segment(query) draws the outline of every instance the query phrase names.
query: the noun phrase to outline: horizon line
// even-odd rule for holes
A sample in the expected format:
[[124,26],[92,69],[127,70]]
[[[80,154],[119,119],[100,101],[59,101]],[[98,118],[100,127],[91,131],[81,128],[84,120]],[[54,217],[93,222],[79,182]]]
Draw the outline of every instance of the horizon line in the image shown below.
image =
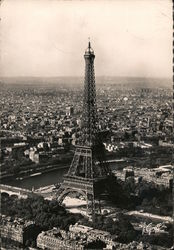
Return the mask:
[[[80,78],[85,76],[82,75],[77,75],[79,76],[73,75],[65,76],[61,75],[63,76],[30,76],[28,75],[24,76],[21,75],[17,76],[0,76],[0,79],[5,78],[71,78],[69,77]],[[126,78],[148,78],[165,79],[172,79],[172,75],[170,76],[131,76],[127,75],[127,76],[109,75],[95,75],[96,79],[98,77],[109,77],[113,78],[111,77]]]

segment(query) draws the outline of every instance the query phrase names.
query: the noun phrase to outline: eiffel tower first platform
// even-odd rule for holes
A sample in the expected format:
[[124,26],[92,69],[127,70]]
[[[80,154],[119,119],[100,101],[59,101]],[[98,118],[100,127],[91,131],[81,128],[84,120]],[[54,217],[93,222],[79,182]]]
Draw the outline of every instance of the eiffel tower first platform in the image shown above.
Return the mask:
[[105,192],[106,186],[106,181],[110,174],[110,170],[104,161],[105,149],[101,139],[97,124],[98,124],[97,112],[96,99],[95,78],[94,67],[94,61],[95,57],[94,52],[89,42],[88,48],[86,49],[84,57],[85,61],[85,72],[84,89],[83,104],[82,123],[80,135],[78,144],[76,147],[73,159],[68,172],[66,175],[64,175],[63,181],[60,186],[56,193],[56,199],[61,203],[68,194],[72,192],[76,192],[82,195],[86,199],[87,205],[87,213],[91,214],[93,220],[95,215],[96,209],[96,200],[101,193]]

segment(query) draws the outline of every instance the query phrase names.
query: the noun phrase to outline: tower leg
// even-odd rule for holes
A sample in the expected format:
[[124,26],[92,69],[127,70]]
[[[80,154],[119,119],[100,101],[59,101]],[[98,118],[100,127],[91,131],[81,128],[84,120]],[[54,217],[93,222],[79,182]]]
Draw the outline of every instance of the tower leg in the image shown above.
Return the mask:
[[95,223],[95,202],[94,195],[91,195],[91,209],[90,207],[91,211],[90,212],[92,216],[92,222],[94,227]]
[[101,209],[101,205],[100,198],[99,199],[99,213],[101,214],[102,213]]

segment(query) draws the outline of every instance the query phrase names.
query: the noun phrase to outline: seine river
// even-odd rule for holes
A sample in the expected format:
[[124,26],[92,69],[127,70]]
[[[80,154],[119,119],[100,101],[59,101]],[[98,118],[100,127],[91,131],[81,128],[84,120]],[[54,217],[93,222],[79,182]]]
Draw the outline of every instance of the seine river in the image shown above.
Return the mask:
[[68,168],[64,168],[66,169],[60,169],[38,175],[28,177],[21,180],[17,179],[9,180],[2,180],[2,184],[4,184],[18,187],[23,188],[30,189],[34,188],[37,189],[37,188],[53,184],[55,184],[61,181],[63,177],[63,176],[68,170]]
[[[36,189],[45,186],[55,184],[62,181],[63,175],[67,173],[68,169],[68,167],[63,169],[54,170],[50,172],[45,173],[38,175],[28,177],[21,180],[17,179],[9,180],[2,180],[2,182],[0,183],[4,184],[19,187],[29,189],[35,188]],[[111,168],[114,169],[116,164],[115,163],[111,163]]]

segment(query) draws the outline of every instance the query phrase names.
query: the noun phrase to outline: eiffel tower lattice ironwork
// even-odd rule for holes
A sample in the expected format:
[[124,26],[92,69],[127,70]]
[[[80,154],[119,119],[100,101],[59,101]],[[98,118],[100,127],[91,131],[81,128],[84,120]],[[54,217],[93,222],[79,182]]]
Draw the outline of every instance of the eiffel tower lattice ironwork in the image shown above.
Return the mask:
[[78,144],[76,148],[72,162],[68,172],[64,177],[62,182],[56,194],[57,199],[61,204],[65,197],[71,192],[77,192],[84,196],[87,202],[87,209],[88,213],[92,214],[92,218],[94,219],[95,213],[95,199],[99,193],[104,189],[104,183],[108,177],[110,171],[108,167],[104,162],[104,146],[100,137],[97,124],[98,120],[97,116],[96,95],[95,83],[94,62],[95,55],[93,50],[89,42],[88,48],[86,49],[84,57],[85,59],[85,71],[84,90],[83,103],[82,124],[81,131]]

